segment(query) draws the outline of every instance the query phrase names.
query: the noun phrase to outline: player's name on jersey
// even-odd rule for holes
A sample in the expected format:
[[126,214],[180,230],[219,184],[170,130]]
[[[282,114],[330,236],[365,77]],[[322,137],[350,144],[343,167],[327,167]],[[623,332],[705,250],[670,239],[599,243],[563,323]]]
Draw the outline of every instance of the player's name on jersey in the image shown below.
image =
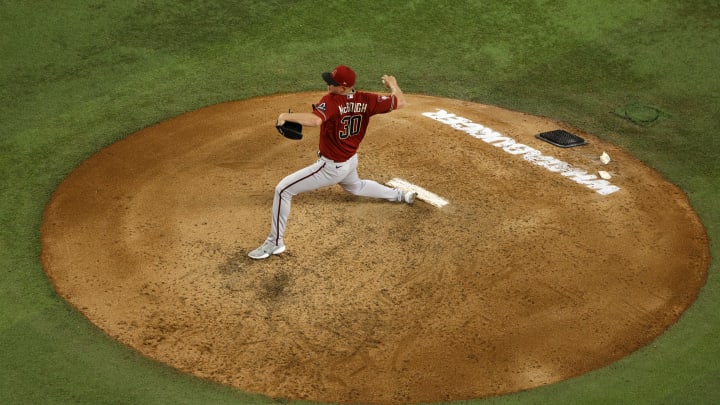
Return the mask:
[[365,113],[367,109],[367,103],[360,103],[348,102],[344,105],[337,106],[339,107],[340,114],[357,113]]

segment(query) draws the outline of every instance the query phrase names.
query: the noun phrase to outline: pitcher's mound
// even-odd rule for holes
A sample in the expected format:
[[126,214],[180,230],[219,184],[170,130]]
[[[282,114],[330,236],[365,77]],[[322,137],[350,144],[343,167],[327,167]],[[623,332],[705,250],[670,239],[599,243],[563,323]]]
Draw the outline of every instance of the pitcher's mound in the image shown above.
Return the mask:
[[[411,205],[351,197],[338,186],[296,196],[286,235],[287,253],[257,262],[246,257],[268,235],[273,190],[280,178],[316,160],[317,129],[307,128],[304,141],[296,142],[281,138],[272,126],[279,111],[309,111],[320,92],[258,98],[204,108],[147,128],[97,153],[73,172],[58,188],[46,210],[42,231],[43,263],[58,292],[110,336],[144,354],[188,373],[273,397],[382,404],[445,401],[503,394],[560,381],[605,366],[651,342],[675,321],[695,299],[706,278],[709,253],[704,229],[681,191],[627,153],[577,129],[550,120],[468,102],[410,95],[408,108],[374,118],[360,152],[360,176],[381,182],[401,178],[449,201],[442,209],[420,201]],[[536,138],[536,134],[561,129],[580,136],[589,144],[561,149]],[[613,175],[609,181],[597,178],[598,169]],[[604,151],[613,159],[605,166],[598,158]]]

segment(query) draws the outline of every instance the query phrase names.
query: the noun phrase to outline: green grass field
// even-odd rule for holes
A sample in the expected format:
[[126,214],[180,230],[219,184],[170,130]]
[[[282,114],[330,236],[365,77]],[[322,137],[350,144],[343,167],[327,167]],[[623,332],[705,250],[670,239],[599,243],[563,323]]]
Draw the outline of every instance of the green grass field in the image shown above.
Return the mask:
[[[192,404],[285,403],[191,378],[146,359],[109,339],[56,295],[40,264],[40,229],[44,207],[56,187],[78,164],[103,147],[149,125],[204,106],[261,95],[324,89],[318,74],[340,63],[351,65],[359,74],[357,87],[380,91],[379,76],[393,73],[406,92],[463,99],[560,119],[626,149],[685,190],[707,229],[714,259],[699,299],[668,332],[648,346],[615,364],[575,379],[522,393],[462,403],[523,404],[556,403],[708,404],[720,402],[720,284],[718,260],[720,256],[720,166],[718,162],[720,122],[720,2],[708,0],[579,1],[400,1],[396,2],[232,1],[225,0],[167,1],[35,0],[0,2],[0,274],[0,404]],[[634,106],[649,106],[661,112],[659,120],[643,126],[620,116]]]

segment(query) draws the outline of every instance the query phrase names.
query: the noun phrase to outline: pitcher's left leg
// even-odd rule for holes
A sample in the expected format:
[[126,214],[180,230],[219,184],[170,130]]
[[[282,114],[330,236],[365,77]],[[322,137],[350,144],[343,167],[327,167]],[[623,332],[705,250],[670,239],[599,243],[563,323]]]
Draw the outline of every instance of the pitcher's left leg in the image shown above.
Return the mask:
[[337,183],[334,173],[328,169],[326,161],[319,161],[288,176],[279,182],[275,189],[272,208],[271,230],[263,245],[249,253],[249,257],[256,259],[265,259],[271,255],[283,253],[285,249],[283,238],[286,228],[292,202],[292,197],[300,193],[306,192]]

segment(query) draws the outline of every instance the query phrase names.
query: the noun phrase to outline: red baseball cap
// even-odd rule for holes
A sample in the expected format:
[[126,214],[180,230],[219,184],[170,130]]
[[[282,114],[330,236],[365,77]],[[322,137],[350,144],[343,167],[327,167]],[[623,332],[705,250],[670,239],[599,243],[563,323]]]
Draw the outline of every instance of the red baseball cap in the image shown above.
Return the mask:
[[351,87],[354,85],[356,76],[355,72],[350,68],[344,65],[340,65],[335,68],[332,72],[325,72],[321,74],[323,78],[327,84],[336,86]]

